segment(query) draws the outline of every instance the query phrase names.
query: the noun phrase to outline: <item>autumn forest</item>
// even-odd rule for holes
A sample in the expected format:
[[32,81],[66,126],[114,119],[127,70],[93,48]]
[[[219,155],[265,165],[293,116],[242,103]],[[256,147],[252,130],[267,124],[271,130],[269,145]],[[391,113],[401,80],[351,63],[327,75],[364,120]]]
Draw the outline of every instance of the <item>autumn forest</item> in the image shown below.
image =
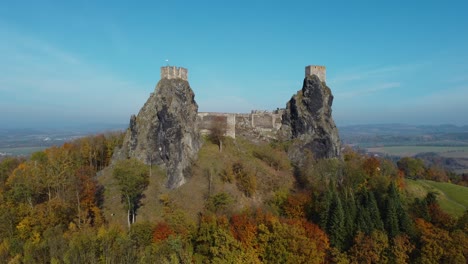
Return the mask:
[[[342,159],[315,160],[311,154],[302,166],[292,166],[287,160],[285,152],[288,146],[284,142],[259,145],[225,139],[223,152],[218,152],[219,138],[215,140],[205,139],[204,148],[226,159],[219,168],[207,172],[225,186],[235,186],[246,200],[262,199],[242,207],[234,206],[236,199],[228,189],[222,192],[213,187],[205,194],[202,209],[195,214],[181,209],[166,195],[159,195],[158,200],[163,212],[153,221],[139,221],[138,214],[150,180],[158,172],[157,165],[148,166],[134,159],[112,162],[113,151],[122,143],[122,133],[110,133],[83,138],[33,154],[28,158],[4,158],[0,164],[0,263],[465,263],[468,256],[468,213],[456,216],[445,212],[439,204],[437,194],[429,192],[422,197],[413,197],[406,190],[407,179],[440,181],[466,185],[466,181],[440,169],[429,167],[413,158],[403,158],[396,164],[389,160],[359,154],[350,149],[345,149]],[[111,174],[117,185],[119,201],[125,211],[124,225],[115,222],[102,212],[107,189],[99,180],[102,169],[112,167]],[[290,188],[265,187],[261,174],[293,175],[294,181]],[[193,173],[206,171],[209,166],[198,160]],[[242,149],[243,158],[232,153],[236,149]],[[216,181],[210,178],[209,184]]]

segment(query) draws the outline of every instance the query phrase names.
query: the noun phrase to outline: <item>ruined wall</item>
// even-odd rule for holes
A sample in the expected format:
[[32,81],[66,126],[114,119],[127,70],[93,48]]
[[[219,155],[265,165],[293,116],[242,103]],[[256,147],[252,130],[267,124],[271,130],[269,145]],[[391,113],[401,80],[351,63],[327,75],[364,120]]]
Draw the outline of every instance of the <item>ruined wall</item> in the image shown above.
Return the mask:
[[322,82],[326,82],[326,67],[324,66],[314,65],[310,65],[305,67],[305,77],[310,76],[314,74],[317,75]]
[[271,112],[269,111],[261,111],[254,110],[250,114],[244,113],[225,113],[203,112],[198,113],[197,121],[201,134],[209,134],[214,121],[216,117],[223,117],[223,119],[216,119],[226,123],[226,136],[234,138],[238,135],[255,132],[260,134],[265,133],[270,133],[268,134],[276,133],[281,126],[281,119],[283,110],[279,110]]
[[281,126],[281,119],[283,111],[283,110],[278,109],[278,110],[272,112],[268,111],[265,111],[253,110],[250,115],[252,120],[252,125],[254,128],[258,128],[270,130],[274,131],[278,130]]
[[188,71],[186,68],[180,67],[171,66],[167,66],[165,67],[161,67],[161,79],[177,79],[179,78],[183,80],[188,80]]
[[[216,120],[222,121],[226,127],[226,133],[225,135],[230,137],[235,138],[236,134],[235,133],[236,118],[236,114],[228,113],[217,113],[199,112],[197,116],[198,127],[199,127],[201,134],[205,135],[210,133],[210,130],[213,125],[213,122]],[[221,117],[221,120],[216,118]]]

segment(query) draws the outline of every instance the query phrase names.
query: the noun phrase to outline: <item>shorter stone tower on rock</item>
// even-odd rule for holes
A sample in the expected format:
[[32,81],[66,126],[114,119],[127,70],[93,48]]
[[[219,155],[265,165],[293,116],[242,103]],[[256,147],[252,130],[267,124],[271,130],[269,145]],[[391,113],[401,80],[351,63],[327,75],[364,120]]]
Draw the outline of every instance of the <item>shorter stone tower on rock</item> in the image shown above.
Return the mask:
[[288,156],[294,164],[300,165],[307,161],[307,155],[303,155],[308,152],[316,159],[329,158],[339,158],[341,154],[341,145],[338,131],[332,117],[332,110],[333,96],[331,90],[325,83],[325,66],[310,65],[305,68],[305,75],[302,88],[290,99],[282,116],[282,125],[278,134],[286,140],[294,140],[288,148]]
[[167,187],[173,189],[183,184],[190,175],[190,167],[196,158],[202,142],[196,122],[197,118],[198,106],[194,99],[195,95],[187,79],[187,68],[169,67],[161,67],[161,79],[157,84],[154,92],[150,96],[139,112],[137,116],[133,115],[130,120],[130,124],[125,136],[121,147],[114,156],[114,160],[121,160],[134,157],[148,165],[157,165],[166,170],[167,180]]
[[322,82],[326,82],[326,67],[324,66],[314,65],[310,65],[305,67],[305,77],[310,76],[314,74],[318,76],[321,81]]
[[164,66],[166,67],[161,67],[161,79],[181,79],[187,81],[188,79],[188,71],[186,68],[173,66]]

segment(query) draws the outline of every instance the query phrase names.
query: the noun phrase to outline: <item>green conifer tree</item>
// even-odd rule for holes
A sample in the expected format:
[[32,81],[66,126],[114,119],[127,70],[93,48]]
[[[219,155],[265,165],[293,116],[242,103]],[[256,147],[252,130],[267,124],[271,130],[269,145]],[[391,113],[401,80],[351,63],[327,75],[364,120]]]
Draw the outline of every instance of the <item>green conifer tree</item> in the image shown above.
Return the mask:
[[344,248],[345,244],[346,231],[345,228],[345,217],[344,212],[340,198],[336,191],[332,191],[330,207],[328,220],[327,227],[327,233],[329,234],[330,240],[331,245],[341,250]]
[[398,217],[397,211],[394,199],[393,197],[389,196],[386,201],[384,215],[384,220],[385,228],[390,238],[392,238],[396,236],[400,233]]
[[330,211],[332,196],[332,191],[328,190],[320,196],[319,201],[318,212],[320,217],[319,222],[320,227],[324,230],[327,230],[328,223],[329,221]]
[[388,188],[388,194],[385,205],[385,227],[391,239],[392,238],[398,235],[402,232],[409,234],[412,232],[412,226],[410,218],[402,203],[401,197],[397,188],[393,181]]
[[352,245],[355,234],[355,223],[357,215],[356,203],[354,198],[354,194],[351,189],[350,191],[349,189],[344,191],[343,198],[342,200],[345,219],[345,248],[349,248]]
[[373,225],[373,229],[382,230],[384,230],[384,228],[383,224],[378,205],[373,192],[371,191],[369,191],[368,201],[368,205],[367,205],[369,212]]
[[376,199],[375,200],[374,194],[366,189],[364,189],[357,195],[359,196],[356,202],[357,213],[356,224],[356,231],[360,231],[369,234],[375,229],[379,230],[383,230],[383,223],[380,214]]

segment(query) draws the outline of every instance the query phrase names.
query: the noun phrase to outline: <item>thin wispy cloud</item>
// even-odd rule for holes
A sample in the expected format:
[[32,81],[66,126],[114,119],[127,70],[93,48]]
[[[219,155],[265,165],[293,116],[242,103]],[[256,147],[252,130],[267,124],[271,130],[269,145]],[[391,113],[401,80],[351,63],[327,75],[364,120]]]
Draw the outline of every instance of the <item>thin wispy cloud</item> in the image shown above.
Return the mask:
[[[424,69],[429,64],[425,62],[420,62],[418,63],[412,63],[397,65],[390,65],[370,68],[368,67],[357,67],[354,69],[344,73],[340,73],[331,77],[329,83],[332,88],[337,98],[363,100],[365,99],[358,99],[362,97],[372,101],[355,102],[355,103],[366,104],[372,103],[374,101],[385,101],[384,96],[388,95],[390,90],[396,90],[411,89],[410,85],[412,76]],[[403,96],[404,96],[404,93],[399,93]],[[399,98],[393,98],[397,100]]]
[[406,73],[412,72],[428,65],[425,61],[420,63],[416,63],[399,65],[381,66],[382,67],[364,68],[365,67],[355,69],[350,71],[351,72],[340,73],[330,79],[329,82],[330,85],[339,85],[344,84],[355,81],[360,81],[364,80],[366,81],[375,79],[386,78]]
[[455,106],[461,106],[468,110],[468,105],[466,101],[468,97],[468,84],[465,85],[452,87],[443,90],[439,90],[425,95],[415,99],[414,102],[415,105],[426,106],[430,106],[434,107],[447,109],[451,108]]
[[337,92],[336,95],[337,96],[345,98],[367,95],[382,91],[400,87],[401,86],[399,82],[389,82],[391,83],[387,83],[377,84],[370,87],[360,88],[359,89],[345,92]]
[[[15,101],[6,101],[1,103],[0,110],[13,112],[27,105],[34,105],[38,109],[44,109],[44,112],[50,111],[49,115],[53,116],[58,111],[71,114],[80,113],[83,118],[103,114],[102,118],[107,117],[99,109],[105,108],[112,109],[112,116],[121,116],[121,120],[113,120],[118,123],[124,121],[131,114],[137,112],[148,96],[149,89],[141,84],[124,79],[118,74],[109,69],[99,68],[74,53],[54,45],[41,39],[4,28],[0,26],[0,51],[2,55],[0,62],[0,97],[5,99],[15,97]],[[41,110],[31,112],[32,119],[36,113],[40,119],[45,117]],[[72,115],[70,119],[77,118]]]
[[0,38],[2,41],[0,44],[0,49],[5,56],[14,57],[17,61],[30,63],[35,61],[40,58],[48,58],[44,62],[45,64],[49,60],[57,60],[66,64],[80,64],[78,57],[55,46],[43,40],[14,31],[10,28],[6,28],[3,24],[0,24]]

